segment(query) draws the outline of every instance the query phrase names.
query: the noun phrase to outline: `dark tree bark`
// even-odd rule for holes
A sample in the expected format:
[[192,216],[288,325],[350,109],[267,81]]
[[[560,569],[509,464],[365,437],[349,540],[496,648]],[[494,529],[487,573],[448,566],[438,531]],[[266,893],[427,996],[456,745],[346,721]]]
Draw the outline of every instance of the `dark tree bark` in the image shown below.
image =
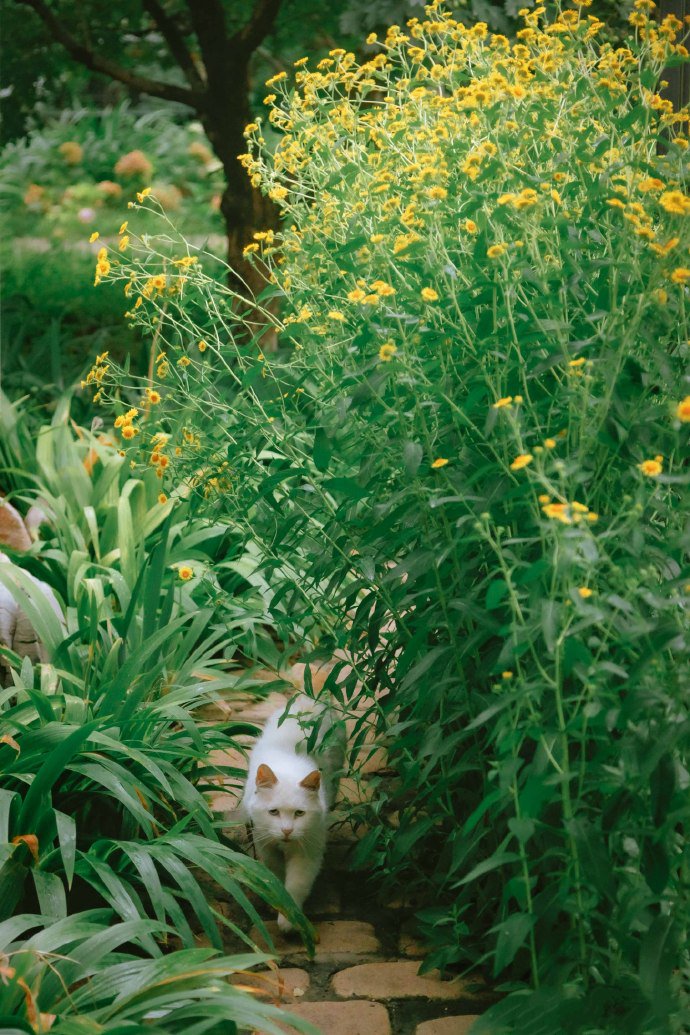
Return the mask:
[[187,44],[183,27],[169,14],[160,0],[142,0],[142,6],[163,36],[171,55],[184,74],[188,87],[183,87],[141,75],[102,55],[68,29],[64,19],[43,0],[15,0],[20,4],[30,7],[39,17],[54,40],[61,44],[73,59],[93,71],[104,75],[142,93],[187,105],[197,113],[216,155],[222,164],[226,182],[220,205],[228,239],[227,260],[235,274],[230,276],[232,286],[246,294],[245,284],[253,294],[261,287],[261,281],[253,267],[243,259],[242,250],[254,230],[277,225],[277,210],[270,200],[253,188],[237,157],[246,147],[243,130],[251,120],[249,104],[249,66],[252,55],[272,29],[283,0],[255,0],[250,21],[234,35],[228,31],[222,0],[186,0],[190,22],[197,39],[200,61],[196,59]]

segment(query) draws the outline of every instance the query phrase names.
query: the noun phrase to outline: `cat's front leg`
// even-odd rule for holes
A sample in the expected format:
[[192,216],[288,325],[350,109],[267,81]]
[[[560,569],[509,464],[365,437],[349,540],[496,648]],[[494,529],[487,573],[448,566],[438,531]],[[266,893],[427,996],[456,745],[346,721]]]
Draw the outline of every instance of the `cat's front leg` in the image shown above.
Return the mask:
[[[285,870],[285,888],[301,909],[309,895],[322,863],[322,852],[310,857],[295,854],[286,859]],[[287,932],[293,929],[293,924],[280,912],[277,918],[278,926],[281,931]]]

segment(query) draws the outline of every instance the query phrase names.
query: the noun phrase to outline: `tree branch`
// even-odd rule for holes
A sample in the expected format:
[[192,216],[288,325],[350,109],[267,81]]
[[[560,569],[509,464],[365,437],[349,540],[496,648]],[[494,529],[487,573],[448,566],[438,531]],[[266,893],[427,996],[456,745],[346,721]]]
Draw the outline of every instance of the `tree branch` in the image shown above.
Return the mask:
[[169,101],[178,102],[198,110],[203,108],[203,96],[202,92],[151,79],[128,70],[103,57],[85,45],[65,28],[62,22],[47,5],[43,0],[14,0],[19,4],[30,7],[43,22],[54,39],[64,47],[73,59],[95,72],[105,75],[138,91]]
[[257,0],[250,20],[232,39],[232,43],[241,47],[251,54],[271,31],[281,5],[282,0]]
[[187,45],[183,34],[174,19],[167,13],[162,4],[155,0],[142,0],[144,9],[148,11],[167,43],[171,54],[183,72],[192,89],[203,92],[205,83]]

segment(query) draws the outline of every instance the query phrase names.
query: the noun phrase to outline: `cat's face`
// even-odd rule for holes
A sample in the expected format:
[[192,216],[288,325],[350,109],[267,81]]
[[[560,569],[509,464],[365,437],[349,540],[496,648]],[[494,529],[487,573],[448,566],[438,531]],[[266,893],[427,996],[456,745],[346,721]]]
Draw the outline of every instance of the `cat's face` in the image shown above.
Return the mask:
[[309,831],[323,813],[319,794],[320,774],[317,770],[299,783],[278,779],[268,765],[261,765],[256,776],[256,789],[251,808],[251,818],[256,830],[268,840],[287,843],[308,840]]

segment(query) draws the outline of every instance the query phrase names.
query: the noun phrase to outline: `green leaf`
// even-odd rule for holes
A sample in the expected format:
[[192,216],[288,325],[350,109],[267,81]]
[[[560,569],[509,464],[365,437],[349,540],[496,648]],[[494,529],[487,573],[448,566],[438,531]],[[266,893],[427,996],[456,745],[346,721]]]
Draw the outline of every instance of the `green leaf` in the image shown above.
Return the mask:
[[506,582],[502,579],[496,579],[490,583],[486,594],[485,603],[486,610],[492,610],[498,607],[502,603],[503,599],[507,596],[509,588]]
[[41,912],[44,916],[54,918],[64,918],[67,914],[67,904],[63,882],[58,875],[33,868],[32,874]]

